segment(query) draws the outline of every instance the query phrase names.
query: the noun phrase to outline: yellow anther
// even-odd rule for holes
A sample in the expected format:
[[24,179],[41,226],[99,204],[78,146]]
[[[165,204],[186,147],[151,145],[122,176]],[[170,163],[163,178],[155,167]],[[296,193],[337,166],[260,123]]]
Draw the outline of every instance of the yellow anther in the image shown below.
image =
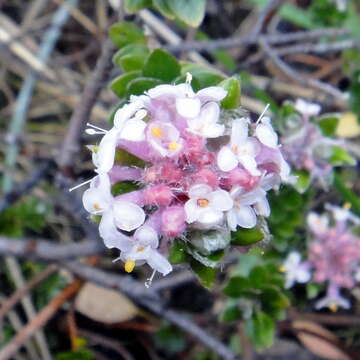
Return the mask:
[[125,263],[125,267],[124,265],[125,270],[127,273],[131,273],[133,270],[135,266],[135,261],[133,260],[127,260]]
[[346,201],[343,205],[343,208],[346,210],[350,210],[351,206],[351,203],[347,202]]
[[233,145],[232,147],[232,151],[236,153],[239,151],[239,147],[237,145]]
[[176,142],[171,142],[170,144],[169,142],[168,149],[174,151],[176,151],[179,147],[181,145]]
[[333,303],[330,303],[332,304],[328,304],[330,305],[328,306],[331,311],[333,312],[337,312],[338,308],[337,304]]
[[151,134],[155,137],[159,138],[159,137],[163,136],[163,130],[161,128],[157,127],[152,127],[151,130]]
[[100,205],[97,203],[96,202],[93,206],[96,211],[100,211],[102,209]]
[[209,204],[209,200],[205,199],[198,199],[197,201],[197,205],[200,207],[207,207]]
[[137,248],[136,252],[143,252],[145,249],[145,247],[141,247]]
[[286,266],[280,266],[279,269],[280,272],[286,272],[287,269]]

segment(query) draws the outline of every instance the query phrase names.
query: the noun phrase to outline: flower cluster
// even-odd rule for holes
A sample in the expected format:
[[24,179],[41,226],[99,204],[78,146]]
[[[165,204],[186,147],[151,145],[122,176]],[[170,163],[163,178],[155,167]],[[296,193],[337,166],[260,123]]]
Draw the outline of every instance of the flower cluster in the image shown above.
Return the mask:
[[312,119],[320,114],[321,109],[320,105],[314,103],[310,103],[298,98],[294,106],[300,117],[300,125],[295,120],[294,129],[281,137],[281,142],[283,146],[282,150],[285,158],[294,169],[299,170],[304,170],[308,172],[311,180],[317,180],[322,186],[326,187],[330,181],[334,165],[329,160],[333,154],[334,146],[344,148],[344,142],[323,135],[318,123],[311,121]]
[[[238,227],[251,228],[257,225],[257,216],[269,216],[270,210],[266,197],[267,190],[278,187],[280,183],[289,180],[290,170],[279,149],[278,138],[267,117],[263,116],[253,125],[248,117],[237,118],[228,124],[222,122],[220,103],[227,93],[222,87],[208,87],[194,93],[189,81],[176,85],[160,85],[147,91],[144,95],[131,97],[130,102],[118,110],[114,117],[114,126],[108,131],[93,126],[86,132],[94,134],[104,134],[98,146],[92,146],[94,164],[98,175],[91,180],[90,188],[83,193],[83,205],[90,214],[101,215],[99,232],[107,248],[118,248],[121,252],[120,259],[125,262],[125,270],[130,273],[136,265],[146,262],[155,270],[165,275],[171,271],[172,267],[165,256],[170,240],[183,237],[193,229],[200,231],[219,228],[235,231]],[[143,161],[144,167],[124,166],[116,162],[118,151],[125,151]],[[138,189],[116,196],[112,195],[112,186],[122,181],[132,181],[138,183]]]
[[325,297],[319,300],[316,304],[317,309],[327,307],[335,311],[338,307],[349,308],[350,304],[348,300],[341,296],[340,289],[345,288],[349,289],[353,288],[359,279],[360,267],[360,237],[353,233],[354,227],[360,225],[360,219],[346,209],[330,205],[325,206],[331,215],[331,217],[327,214],[321,215],[311,212],[308,216],[308,225],[312,235],[311,241],[308,247],[308,261],[301,262],[300,254],[295,252],[290,253],[284,264],[284,269],[286,272],[286,285],[289,289],[296,282],[305,283],[311,279],[315,282],[320,283],[327,283],[327,293]]

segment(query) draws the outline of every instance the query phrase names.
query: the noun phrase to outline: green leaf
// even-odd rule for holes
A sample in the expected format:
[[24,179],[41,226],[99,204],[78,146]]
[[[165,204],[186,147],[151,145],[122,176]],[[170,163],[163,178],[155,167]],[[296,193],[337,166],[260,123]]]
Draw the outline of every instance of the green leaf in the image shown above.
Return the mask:
[[180,75],[180,66],[177,60],[174,56],[167,52],[161,49],[156,49],[151,53],[147,59],[143,69],[143,76],[159,79],[165,82],[169,83],[173,80]]
[[144,167],[145,166],[145,162],[141,159],[140,159],[126,151],[122,149],[118,148],[116,149],[115,158],[115,164],[117,165],[130,166]]
[[357,214],[359,217],[360,215],[360,197],[356,195],[357,194],[353,191],[351,189],[352,186],[350,184],[350,188],[347,184],[346,185],[339,174],[335,173],[334,180],[334,185],[336,189],[343,199],[345,201],[349,202],[351,205],[351,210]]
[[172,264],[178,264],[183,263],[187,260],[187,255],[184,242],[180,240],[175,239],[170,249],[168,259]]
[[307,297],[308,299],[312,299],[316,298],[323,289],[324,288],[323,284],[313,283],[310,282],[306,284],[306,291]]
[[109,32],[109,36],[116,47],[120,48],[131,43],[141,43],[146,44],[146,39],[141,29],[131,22],[123,22],[115,23],[110,27]]
[[330,157],[329,161],[331,164],[339,166],[340,165],[356,165],[356,159],[351,156],[346,150],[339,146],[332,146],[331,149],[332,149],[332,153]]
[[154,338],[155,340],[156,346],[162,349],[168,353],[175,354],[180,352],[184,350],[186,346],[186,342],[182,333],[176,328],[172,326],[165,326],[158,330],[155,334]]
[[110,83],[110,87],[111,89],[117,96],[122,97],[129,95],[127,92],[127,87],[130,82],[131,81],[139,77],[141,73],[141,71],[132,71],[121,75],[117,77]]
[[144,8],[150,7],[152,3],[151,0],[125,0],[124,5],[125,11],[131,14],[136,12]]
[[198,27],[201,23],[203,19],[205,14],[206,0],[167,0],[168,7],[169,7],[174,15],[188,25],[194,27]]
[[270,313],[275,317],[279,310],[283,310],[290,305],[289,300],[279,289],[273,286],[267,286],[265,285],[262,290],[262,292],[259,297],[260,302],[261,300],[262,307],[265,312]]
[[121,58],[118,63],[118,66],[125,72],[133,71],[142,69],[145,63],[145,59],[143,55],[129,55],[121,57]]
[[217,270],[214,268],[209,267],[205,266],[199,262],[194,259],[192,259],[190,263],[191,268],[198,278],[200,282],[203,286],[207,288],[211,288],[214,284],[216,277]]
[[250,289],[251,289],[252,285],[249,279],[244,277],[236,276],[235,277],[231,277],[228,283],[225,287],[223,291],[225,295],[236,298],[241,296],[244,292]]
[[220,86],[224,88],[227,92],[227,94],[225,98],[221,101],[221,107],[225,109],[235,109],[239,107],[240,105],[241,89],[240,82],[237,78],[232,77],[222,81],[219,85]]
[[254,227],[256,228],[249,229],[241,228],[235,232],[232,232],[231,244],[233,245],[237,245],[244,246],[252,245],[264,239],[264,234],[259,227]]
[[202,254],[207,256],[211,254],[216,251],[224,249],[229,245],[230,241],[230,234],[228,231],[220,230],[211,230],[206,232],[202,231],[195,231],[189,234],[188,238],[193,246]]
[[334,136],[339,122],[339,120],[337,117],[333,116],[332,117],[326,116],[328,117],[324,117],[319,120],[318,124],[322,132],[325,136]]
[[174,20],[174,15],[168,4],[168,0],[153,0],[153,6],[164,16],[172,20],[173,18]]
[[80,349],[82,350],[74,351],[69,351],[56,354],[55,359],[58,360],[95,360],[95,357],[90,350],[84,349]]
[[266,270],[263,266],[255,266],[251,271],[249,275],[249,279],[251,283],[251,285],[255,288],[261,288],[268,283],[269,275]]
[[296,190],[300,193],[303,194],[309,187],[311,183],[311,180],[310,175],[307,171],[303,170],[294,170],[293,173],[297,178],[295,185],[294,183],[293,185]]
[[144,93],[146,91],[154,87],[163,83],[163,82],[159,80],[154,78],[143,77],[139,77],[135,79],[130,81],[128,85],[126,90],[128,94],[136,95],[140,95]]
[[267,347],[271,346],[273,343],[275,331],[275,325],[273,320],[264,312],[258,311],[250,318],[245,321],[245,331],[254,344],[257,351]]
[[131,181],[123,181],[112,185],[111,190],[111,192],[114,197],[120,195],[133,191],[138,190],[139,188],[139,186],[133,182]]
[[262,264],[262,260],[259,256],[255,255],[245,254],[240,254],[239,257],[239,261],[236,267],[232,273],[232,275],[235,275],[243,277],[248,277],[251,270],[253,268],[258,265]]
[[229,299],[229,300],[225,306],[225,309],[221,316],[221,320],[225,322],[230,322],[235,321],[243,317],[241,316],[243,315],[237,303],[237,299],[234,303],[233,299]]
[[117,62],[121,57],[129,55],[143,55],[145,58],[150,52],[150,51],[146,45],[141,43],[131,43],[127,45],[118,50],[112,59],[114,64],[117,65]]

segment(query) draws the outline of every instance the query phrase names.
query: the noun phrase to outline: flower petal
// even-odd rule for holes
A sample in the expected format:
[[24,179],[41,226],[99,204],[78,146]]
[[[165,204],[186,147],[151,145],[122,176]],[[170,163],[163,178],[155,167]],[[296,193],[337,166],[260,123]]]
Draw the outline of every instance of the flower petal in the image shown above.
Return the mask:
[[109,248],[116,248],[122,251],[128,251],[132,246],[132,239],[118,231],[115,225],[112,211],[106,211],[102,216],[99,226],[99,233],[103,240],[106,247]]
[[237,225],[237,218],[236,211],[235,209],[231,209],[226,213],[227,221],[228,225],[231,230],[232,231],[236,231]]
[[138,98],[137,99],[125,105],[121,108],[117,110],[114,116],[114,126],[119,130],[121,130],[126,122],[139,110],[144,106],[143,101]]
[[208,138],[216,138],[223,135],[225,130],[225,126],[222,124],[210,124],[206,126],[203,129],[202,133],[203,137]]
[[225,147],[222,147],[217,156],[217,164],[220,170],[227,172],[233,170],[238,164],[238,159],[228,146],[223,146]]
[[237,218],[237,223],[240,227],[247,228],[251,228],[255,227],[257,222],[256,215],[253,209],[249,206],[244,205],[239,207],[236,212]]
[[186,222],[188,223],[192,223],[198,219],[199,213],[199,208],[197,205],[196,199],[190,199],[185,203],[184,207],[186,218]]
[[194,198],[205,197],[212,192],[212,188],[208,185],[204,184],[197,184],[195,185],[194,185],[189,189],[188,194],[190,198]]
[[97,152],[93,156],[95,166],[99,172],[106,172],[110,171],[113,166],[116,148],[118,137],[118,130],[115,128],[113,128],[107,132],[102,139],[99,144]]
[[118,200],[120,201],[115,201],[113,205],[113,209],[115,221],[116,226],[122,230],[129,231],[135,230],[144,223],[145,219],[145,214],[142,208],[135,204],[127,201]]
[[264,197],[260,197],[255,205],[257,213],[262,216],[268,217],[269,216],[271,211],[269,203],[265,195]]
[[211,226],[219,224],[222,220],[224,215],[222,211],[219,211],[209,207],[208,208],[202,209],[201,210],[198,217],[197,221],[204,225]]
[[249,119],[245,118],[241,118],[239,119],[235,119],[232,123],[231,141],[230,139],[231,146],[238,146],[242,145],[247,141],[248,137],[248,127]]
[[226,96],[227,95],[227,91],[223,88],[219,86],[212,86],[199,90],[196,94],[196,95],[203,103],[209,101],[219,101],[223,100]]
[[186,118],[193,118],[197,117],[200,113],[201,101],[197,98],[193,98],[185,97],[183,98],[177,98],[176,101],[176,109],[179,115],[180,115]]
[[147,125],[145,121],[141,120],[134,119],[128,121],[124,124],[123,128],[120,134],[120,138],[125,140],[134,141],[143,141],[145,138],[145,129]]
[[250,155],[244,154],[240,154],[242,155],[238,156],[238,160],[249,173],[254,176],[258,176],[262,174],[261,173],[257,168],[257,164],[254,158]]
[[159,244],[158,235],[156,231],[151,227],[147,225],[143,225],[136,230],[134,234],[134,238],[140,243],[143,245],[147,246],[148,245],[152,247],[153,248],[157,248]]
[[278,144],[278,137],[276,133],[273,129],[270,123],[270,119],[266,117],[264,117],[261,123],[256,126],[255,134],[261,143],[271,148],[277,148]]
[[152,249],[147,260],[147,263],[155,270],[161,273],[165,276],[166,275],[172,271],[172,266],[167,259],[163,256],[157,251]]
[[224,190],[220,189],[219,190],[213,191],[208,197],[210,204],[209,204],[213,209],[222,211],[226,211],[230,210],[233,206],[233,200],[228,192]]

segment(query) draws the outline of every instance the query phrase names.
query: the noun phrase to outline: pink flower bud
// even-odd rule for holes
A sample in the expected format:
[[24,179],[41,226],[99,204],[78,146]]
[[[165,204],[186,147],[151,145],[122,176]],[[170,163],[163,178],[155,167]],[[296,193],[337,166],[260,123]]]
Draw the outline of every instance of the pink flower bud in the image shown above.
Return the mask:
[[193,182],[192,185],[197,184],[205,184],[210,186],[214,189],[218,187],[219,183],[219,178],[217,174],[215,172],[208,168],[202,168],[193,175],[192,178]]
[[239,168],[235,168],[235,169],[229,172],[229,174],[228,181],[231,186],[239,186],[243,187],[248,190],[250,190],[254,188],[259,183],[260,179],[260,177],[251,175],[247,170]]
[[168,237],[176,237],[181,235],[184,231],[186,226],[185,223],[185,212],[182,206],[177,205],[175,206],[171,206],[165,209],[162,214],[161,223],[161,230],[163,234]]
[[145,204],[148,205],[154,205],[163,207],[166,206],[170,205],[170,204],[173,199],[173,193],[169,187],[165,185],[157,185],[152,187],[145,189],[144,192],[144,196]]

